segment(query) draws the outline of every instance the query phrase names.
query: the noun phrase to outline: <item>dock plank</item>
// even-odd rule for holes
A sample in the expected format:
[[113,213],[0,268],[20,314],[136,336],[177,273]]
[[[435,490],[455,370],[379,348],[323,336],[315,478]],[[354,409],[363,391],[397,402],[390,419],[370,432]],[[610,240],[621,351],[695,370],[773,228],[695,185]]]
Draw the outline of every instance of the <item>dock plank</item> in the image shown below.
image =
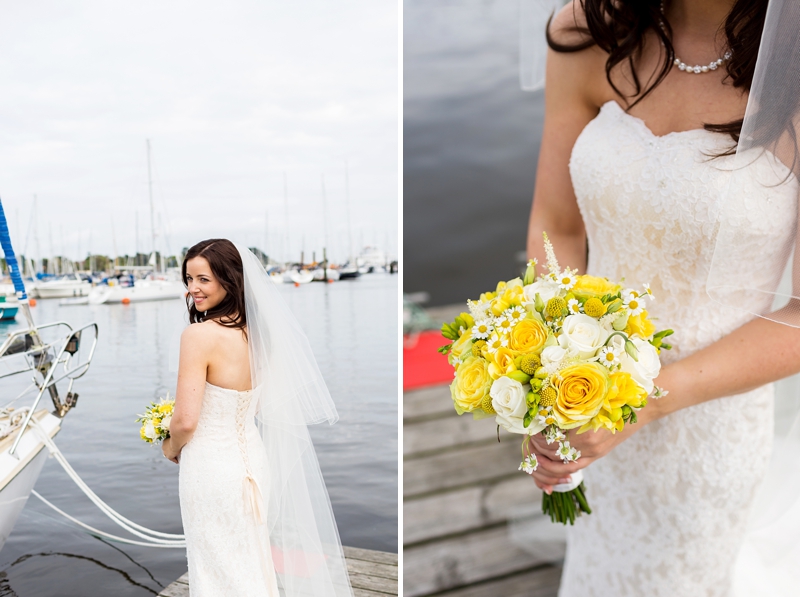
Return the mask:
[[430,543],[404,547],[404,597],[415,597],[435,594],[442,591],[466,586],[491,578],[524,571],[545,563],[511,541],[506,525],[495,527]]
[[[398,554],[348,547],[344,547],[344,551],[354,597],[396,597],[398,593]],[[163,590],[157,597],[189,597],[189,584],[188,573],[186,573]]]
[[[518,474],[495,483],[487,483],[428,496],[417,499],[405,499],[403,505],[404,543],[409,545],[443,536],[475,530],[502,522],[519,515],[522,508],[536,509],[541,502],[541,492],[527,475]],[[457,505],[458,516],[453,515],[453,505]]]
[[[548,522],[540,513],[541,493],[528,476],[517,472],[520,459],[519,438],[501,431],[501,443],[497,444],[495,423],[492,419],[476,421],[466,416],[458,417],[454,412],[448,386],[444,385],[404,393],[404,595],[411,597],[556,597],[561,571],[556,562],[564,554],[558,538],[553,544]],[[515,539],[510,536],[513,522]]]
[[544,566],[498,579],[495,579],[463,588],[436,594],[441,597],[486,597],[491,596],[514,597],[557,597],[562,568],[555,566]]

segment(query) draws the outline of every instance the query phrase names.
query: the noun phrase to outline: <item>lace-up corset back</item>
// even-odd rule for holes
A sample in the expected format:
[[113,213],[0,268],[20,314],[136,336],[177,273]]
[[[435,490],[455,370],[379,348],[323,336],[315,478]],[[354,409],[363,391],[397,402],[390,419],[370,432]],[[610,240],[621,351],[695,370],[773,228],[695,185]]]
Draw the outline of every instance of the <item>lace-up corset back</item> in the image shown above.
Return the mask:
[[255,597],[277,597],[278,593],[270,549],[263,499],[269,483],[265,448],[254,419],[258,405],[253,391],[239,391],[218,387],[207,383],[198,423],[191,439],[183,448],[180,460],[179,490],[182,516],[187,542],[187,554],[192,597],[223,595]]

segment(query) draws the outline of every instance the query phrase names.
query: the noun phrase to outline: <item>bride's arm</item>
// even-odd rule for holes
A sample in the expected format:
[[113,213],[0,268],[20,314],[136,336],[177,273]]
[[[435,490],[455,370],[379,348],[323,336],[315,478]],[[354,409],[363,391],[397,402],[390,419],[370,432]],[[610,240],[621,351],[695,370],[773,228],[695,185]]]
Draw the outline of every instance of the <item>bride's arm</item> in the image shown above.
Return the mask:
[[[584,128],[597,114],[602,101],[597,95],[597,90],[606,86],[604,69],[605,56],[596,46],[576,53],[560,53],[548,50],[546,72],[544,125],[538,162],[532,209],[529,221],[527,244],[528,257],[537,259],[541,265],[545,263],[542,232],[546,231],[562,264],[585,271],[586,251],[586,234],[575,196],[569,171],[569,159],[575,141]],[[573,13],[573,7],[570,3],[556,15],[551,26],[551,34],[559,43],[573,43],[580,40],[577,34],[568,31],[582,15]]]
[[201,324],[194,324],[187,327],[181,335],[179,369],[174,411],[170,426],[170,438],[163,442],[162,449],[166,457],[177,463],[181,449],[191,438],[198,423],[204,393],[209,357],[210,345],[206,337],[207,329]]
[[[541,454],[539,471],[534,474],[538,486],[548,492],[554,483],[563,482],[569,474],[608,454],[613,448],[647,424],[685,408],[712,400],[743,393],[800,372],[800,328],[757,317],[714,343],[679,361],[663,367],[656,381],[657,385],[668,390],[669,394],[662,399],[651,399],[646,407],[638,413],[638,422],[613,435],[607,429],[578,435],[572,431],[567,436],[572,446],[582,451],[578,463],[562,464],[555,455],[554,450],[539,435],[533,439],[537,454]],[[800,304],[793,300],[788,306],[773,314],[776,319],[800,326]],[[800,295],[800,260],[795,260],[793,295]],[[800,232],[795,247],[795,255],[800,254]]]

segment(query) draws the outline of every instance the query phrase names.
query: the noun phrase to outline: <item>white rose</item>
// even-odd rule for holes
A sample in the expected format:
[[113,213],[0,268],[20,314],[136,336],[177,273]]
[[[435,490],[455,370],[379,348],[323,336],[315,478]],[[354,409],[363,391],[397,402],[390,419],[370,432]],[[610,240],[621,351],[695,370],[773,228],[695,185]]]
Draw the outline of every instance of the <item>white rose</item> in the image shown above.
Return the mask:
[[145,429],[144,433],[147,438],[151,440],[155,440],[156,436],[157,436],[153,422],[150,420],[145,423]]
[[523,304],[527,306],[535,304],[535,296],[538,293],[545,304],[552,298],[558,295],[559,291],[559,285],[553,281],[544,279],[538,281],[523,287],[523,293],[524,297]]
[[162,421],[161,425],[162,429],[169,430],[170,426],[171,420],[172,415],[168,415],[162,419]]
[[576,351],[581,358],[590,358],[596,355],[598,351],[605,343],[609,336],[609,331],[594,318],[584,314],[576,314],[565,317],[562,328],[562,336],[566,338],[570,348]]
[[643,387],[648,394],[654,389],[654,379],[659,375],[661,366],[660,360],[656,348],[646,341],[636,337],[632,337],[631,340],[638,350],[638,361],[634,361],[627,353],[623,353],[620,358],[622,371],[629,373],[636,382]]
[[546,367],[551,366],[555,366],[561,363],[561,362],[567,355],[567,350],[558,345],[554,345],[545,348],[541,354],[541,359],[542,365]]
[[520,382],[504,376],[494,381],[489,392],[492,399],[492,405],[497,413],[496,418],[496,423],[511,433],[530,434],[538,433],[542,428],[536,421],[532,421],[528,428],[524,428],[524,418],[528,409],[526,401],[526,390]]

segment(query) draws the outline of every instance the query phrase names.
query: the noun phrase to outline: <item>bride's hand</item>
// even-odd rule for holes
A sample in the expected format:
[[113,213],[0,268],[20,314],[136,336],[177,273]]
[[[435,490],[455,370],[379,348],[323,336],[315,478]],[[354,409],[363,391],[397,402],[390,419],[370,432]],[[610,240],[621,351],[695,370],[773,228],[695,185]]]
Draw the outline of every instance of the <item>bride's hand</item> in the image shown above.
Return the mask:
[[[626,424],[624,430],[613,434],[604,428],[594,432],[589,431],[579,435],[576,430],[567,431],[567,439],[572,447],[582,453],[577,462],[563,463],[556,453],[558,443],[548,445],[543,435],[539,434],[531,437],[532,452],[536,454],[539,465],[537,469],[532,475],[538,487],[547,493],[551,493],[553,485],[569,482],[570,475],[606,455],[621,443],[650,422],[662,416],[662,409],[657,408],[655,400],[651,400],[649,405],[638,412],[638,421],[633,424]],[[675,385],[670,380],[671,371],[668,366],[663,368],[658,378],[658,385],[668,389]]]
[[176,453],[172,448],[171,438],[168,438],[162,442],[162,451],[165,457],[174,463],[179,464],[180,449]]

